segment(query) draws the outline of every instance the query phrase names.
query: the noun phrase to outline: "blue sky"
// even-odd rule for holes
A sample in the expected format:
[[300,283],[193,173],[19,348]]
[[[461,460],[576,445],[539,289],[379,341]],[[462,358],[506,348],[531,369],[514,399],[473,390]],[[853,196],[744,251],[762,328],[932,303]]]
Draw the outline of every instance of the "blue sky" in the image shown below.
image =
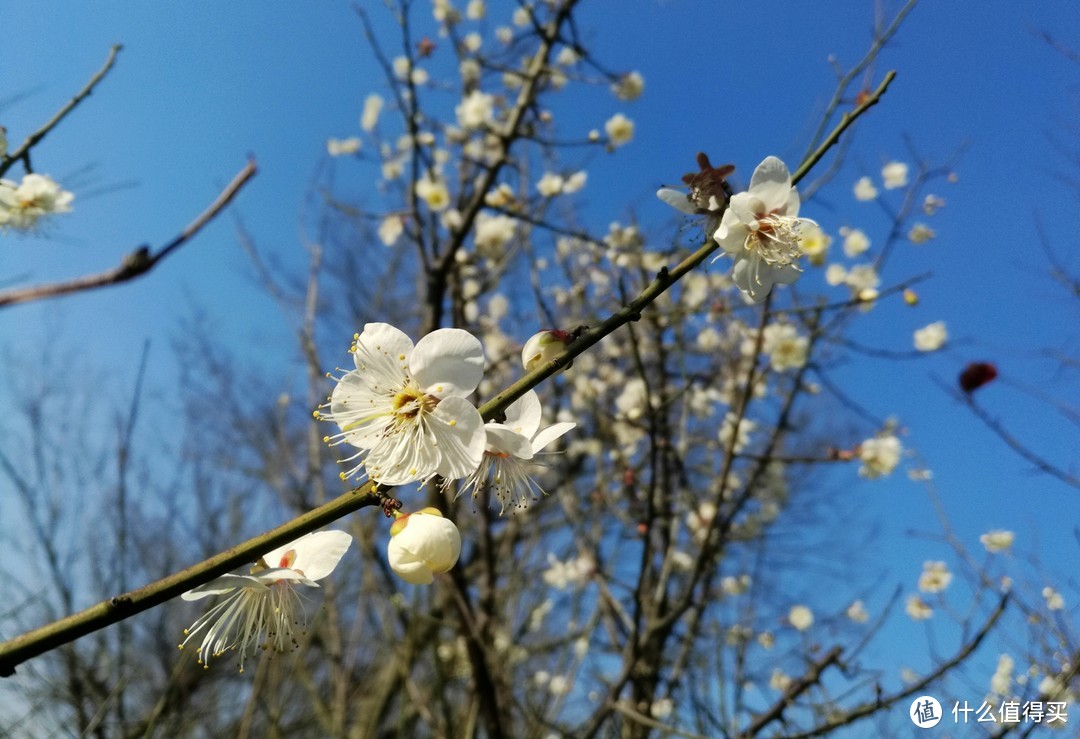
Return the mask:
[[[1043,559],[1076,558],[1070,528],[1080,517],[1078,492],[1038,475],[935,386],[935,377],[950,384],[967,360],[994,359],[1004,376],[1077,403],[1076,385],[1036,353],[1047,347],[1078,353],[1076,307],[1051,283],[1033,223],[1037,211],[1061,257],[1080,273],[1074,250],[1078,198],[1054,177],[1075,172],[1051,135],[1080,150],[1076,129],[1080,68],[1049,48],[1034,32],[1046,28],[1080,49],[1080,6],[1071,0],[1034,3],[928,2],[918,7],[877,64],[878,74],[896,68],[899,76],[881,105],[864,118],[838,182],[803,209],[832,233],[847,224],[880,240],[888,223],[874,205],[854,202],[851,185],[893,158],[911,162],[904,136],[929,160],[941,162],[966,145],[956,184],[931,187],[949,203],[931,222],[939,238],[921,247],[902,244],[885,277],[887,284],[930,269],[934,280],[919,286],[921,307],[878,306],[854,336],[875,347],[907,350],[914,329],[941,318],[948,323],[951,349],[916,362],[862,361],[837,375],[880,416],[898,415],[935,477],[956,530],[970,547],[989,528],[1012,527],[1023,546],[1037,538]],[[235,207],[262,248],[299,265],[299,204],[325,152],[326,137],[358,135],[357,118],[367,92],[386,92],[349,2],[19,3],[0,1],[6,36],[0,48],[0,99],[28,93],[0,111],[13,144],[41,123],[99,67],[113,42],[126,45],[116,68],[95,94],[35,151],[34,166],[64,183],[85,166],[72,215],[56,222],[42,238],[0,236],[0,273],[50,280],[114,266],[122,254],[144,242],[161,245],[209,202],[252,153],[261,170]],[[609,68],[641,70],[647,83],[643,99],[627,105],[594,91],[584,105],[557,112],[566,125],[588,131],[620,109],[636,121],[635,141],[614,155],[588,159],[587,216],[598,226],[634,212],[657,235],[670,215],[651,193],[689,170],[696,150],[736,164],[744,185],[757,162],[770,153],[794,162],[834,85],[828,54],[849,65],[866,50],[874,4],[860,1],[743,3],[668,1],[585,4],[580,24]],[[149,277],[122,287],[0,312],[0,336],[26,353],[45,340],[65,342],[82,361],[125,379],[134,376],[144,339],[154,339],[150,384],[165,394],[174,375],[167,341],[195,305],[208,313],[224,341],[259,352],[270,365],[290,360],[294,353],[277,307],[256,288],[228,217],[222,218]],[[890,523],[883,552],[911,585],[933,547],[905,535],[910,529],[937,530],[924,494],[901,476],[874,486],[856,483],[851,469],[849,491],[837,484],[838,515]],[[985,405],[1059,465],[1076,465],[1076,430],[1001,382],[979,393]],[[348,187],[363,191],[363,172],[347,173]],[[418,2],[418,17],[429,23],[426,3]],[[270,349],[284,341],[280,360]],[[493,1],[490,17],[506,6]]]

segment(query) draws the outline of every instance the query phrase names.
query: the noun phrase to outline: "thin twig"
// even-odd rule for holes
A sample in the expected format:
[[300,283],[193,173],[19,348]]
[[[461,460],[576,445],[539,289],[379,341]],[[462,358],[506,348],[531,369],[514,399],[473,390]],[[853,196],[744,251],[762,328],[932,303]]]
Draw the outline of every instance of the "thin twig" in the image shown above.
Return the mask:
[[880,99],[896,76],[896,72],[891,70],[886,75],[876,90],[860,105],[842,115],[840,122],[819,147],[809,154],[792,176],[792,183],[796,185],[839,139],[842,133],[870,108],[878,103]]
[[49,298],[121,283],[146,274],[171,253],[186,243],[227,206],[257,170],[254,160],[250,160],[219,195],[214,202],[176,236],[156,253],[152,253],[147,245],[142,246],[123,257],[119,266],[103,272],[66,281],[16,289],[0,293],[0,308],[20,303]]
[[28,163],[30,149],[39,142],[54,128],[84,99],[90,95],[96,86],[107,74],[114,64],[122,45],[118,44],[111,47],[105,63],[91,78],[83,88],[56,113],[49,121],[36,131],[29,135],[25,141],[13,152],[0,156],[0,177],[18,160],[23,159]]

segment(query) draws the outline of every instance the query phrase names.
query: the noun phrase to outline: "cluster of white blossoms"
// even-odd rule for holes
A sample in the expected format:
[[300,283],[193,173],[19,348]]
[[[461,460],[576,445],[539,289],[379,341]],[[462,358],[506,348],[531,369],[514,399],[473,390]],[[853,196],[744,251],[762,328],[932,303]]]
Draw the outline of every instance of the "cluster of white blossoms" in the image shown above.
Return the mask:
[[297,586],[319,587],[316,581],[323,579],[333,571],[351,544],[352,537],[343,531],[326,531],[309,534],[263,555],[246,575],[224,575],[183,594],[182,599],[191,601],[221,594],[224,598],[186,630],[181,650],[201,635],[198,650],[198,662],[206,668],[211,658],[218,658],[230,651],[237,651],[241,673],[247,653],[260,649],[287,652],[297,647],[306,622]]
[[[345,461],[356,463],[340,477],[360,476],[385,485],[401,485],[440,478],[445,486],[455,480],[464,480],[459,492],[471,492],[475,496],[490,488],[504,510],[509,506],[524,507],[544,491],[530,474],[537,455],[577,424],[565,421],[541,428],[542,407],[537,393],[530,391],[506,408],[503,421],[485,424],[478,410],[466,398],[476,390],[484,374],[484,352],[479,340],[461,328],[437,329],[415,344],[399,329],[384,323],[369,323],[355,338],[351,350],[356,368],[342,375],[318,418],[336,423],[341,431],[324,439],[332,445],[345,443],[359,450]],[[399,518],[392,532],[389,557],[394,570],[411,583],[431,582],[431,575],[449,569],[456,561],[460,548],[431,544],[442,537],[435,533],[454,525],[446,519],[433,520],[438,511],[425,509],[423,518]],[[526,352],[549,336],[562,333],[546,331],[529,340]],[[535,364],[523,357],[527,369]]]
[[37,226],[41,218],[52,214],[70,212],[74,194],[61,188],[59,184],[46,175],[32,173],[24,175],[20,182],[0,178],[0,228],[10,228],[22,231],[29,231]]

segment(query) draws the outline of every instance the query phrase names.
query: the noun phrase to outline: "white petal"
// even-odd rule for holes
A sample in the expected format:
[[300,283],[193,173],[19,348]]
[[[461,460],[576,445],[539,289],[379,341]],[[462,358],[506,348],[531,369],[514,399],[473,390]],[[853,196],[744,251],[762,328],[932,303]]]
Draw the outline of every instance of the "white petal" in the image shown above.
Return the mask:
[[207,583],[199,586],[181,595],[183,600],[194,601],[212,595],[224,594],[240,588],[266,589],[266,585],[255,577],[240,575],[227,574],[214,579]]
[[769,156],[758,165],[752,176],[749,188],[750,194],[761,199],[770,213],[787,206],[789,193],[792,188],[790,176],[787,166],[779,159],[773,156]]
[[456,479],[468,476],[479,467],[486,446],[487,434],[481,414],[464,398],[451,397],[443,399],[426,421],[437,448],[439,460],[436,472],[447,479]]
[[486,447],[490,451],[505,454],[509,454],[522,459],[531,459],[533,455],[533,446],[529,438],[501,424],[490,423],[485,426],[487,437]]
[[406,581],[413,584],[429,584],[433,582],[433,574],[424,562],[402,547],[396,540],[400,537],[395,536],[391,538],[388,544],[387,555],[391,568]]
[[797,216],[800,208],[800,197],[796,189],[792,187],[789,192],[787,202],[784,208],[781,209],[777,212],[781,215],[785,215],[791,217]]
[[[363,369],[362,362],[369,364],[374,360],[383,363],[390,362],[389,367],[407,366],[414,344],[407,335],[395,327],[385,323],[367,323],[356,342],[359,350],[353,355],[358,369]],[[399,371],[392,371],[393,376],[404,375]],[[386,371],[386,367],[379,366],[379,370]]]
[[725,252],[734,256],[744,252],[746,239],[749,232],[745,224],[740,221],[733,208],[735,200],[733,199],[730,207],[725,212],[721,222],[713,237]]
[[697,207],[695,203],[691,201],[686,192],[668,188],[660,188],[656,194],[658,198],[685,214],[692,215],[697,212]]
[[576,423],[570,422],[560,422],[552,425],[540,431],[532,440],[532,447],[534,452],[538,452],[542,450],[554,441],[576,427]]
[[[287,566],[302,573],[310,580],[319,580],[330,574],[335,568],[352,542],[352,537],[343,531],[331,530],[310,533],[270,552],[262,558],[269,567],[280,567]],[[290,551],[295,551],[295,556],[290,565],[280,563]]]
[[538,429],[542,418],[542,410],[538,395],[534,390],[530,390],[506,408],[504,425],[514,431],[528,438],[532,438]]
[[484,357],[482,345],[476,337],[461,329],[439,329],[420,339],[413,351],[409,364],[412,376],[421,388],[427,392],[441,398],[452,396],[465,397],[474,391],[482,378],[484,369]]
[[427,418],[423,423],[415,419],[396,427],[368,452],[364,464],[370,479],[389,485],[401,485],[426,479],[437,473],[439,465],[439,449]]

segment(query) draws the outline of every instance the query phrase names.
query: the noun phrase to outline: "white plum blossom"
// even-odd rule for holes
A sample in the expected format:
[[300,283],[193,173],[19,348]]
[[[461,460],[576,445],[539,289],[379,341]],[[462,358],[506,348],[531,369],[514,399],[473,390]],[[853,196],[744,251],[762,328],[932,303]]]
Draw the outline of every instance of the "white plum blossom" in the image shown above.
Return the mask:
[[786,692],[792,682],[792,678],[785,673],[779,668],[774,668],[771,674],[769,682],[769,687],[773,690],[781,693]]
[[487,10],[485,0],[469,0],[469,1],[466,7],[466,17],[471,20],[478,20],[485,17]]
[[409,514],[399,514],[391,526],[391,535],[387,548],[388,561],[395,573],[410,584],[431,584],[435,575],[449,571],[457,562],[461,552],[461,539],[459,530],[453,522],[443,516],[437,508],[429,507]]
[[814,620],[813,613],[809,607],[800,604],[792,607],[789,612],[788,617],[788,622],[796,629],[800,631],[805,631],[813,624]]
[[773,370],[779,372],[802,367],[806,364],[809,344],[808,337],[800,336],[794,325],[783,323],[774,323],[767,326],[763,332],[762,352],[769,356],[770,365]]
[[775,284],[790,284],[796,281],[801,273],[798,260],[802,253],[799,247],[801,224],[811,222],[798,217],[800,202],[786,165],[778,158],[771,156],[761,162],[752,175],[748,191],[733,195],[714,237],[727,254],[735,259],[732,277],[737,287],[753,302],[762,302]]
[[1048,610],[1055,611],[1064,610],[1064,600],[1061,594],[1052,587],[1047,586],[1043,588],[1042,593]]
[[181,595],[184,600],[193,601],[215,595],[226,596],[186,630],[181,649],[201,634],[198,656],[199,664],[207,667],[211,658],[218,658],[230,650],[237,650],[241,673],[247,652],[260,648],[283,652],[294,649],[298,645],[296,631],[302,632],[305,624],[301,598],[295,590],[297,585],[319,587],[316,581],[323,579],[333,571],[351,544],[352,537],[345,532],[333,530],[308,534],[263,555],[251,569],[249,575],[224,575]]
[[841,227],[839,230],[840,235],[844,238],[843,247],[844,252],[847,257],[852,258],[856,257],[866,252],[869,248],[871,243],[865,232],[859,229],[855,229],[847,227]]
[[1012,531],[1004,530],[992,530],[980,536],[980,541],[988,553],[999,553],[1010,549],[1014,541],[1015,536]]
[[927,194],[924,200],[922,208],[924,213],[928,216],[933,216],[938,210],[946,205],[945,199],[932,194]]
[[517,222],[513,217],[502,215],[492,215],[482,212],[475,218],[474,243],[478,252],[489,257],[502,257],[502,249],[513,238],[516,228]]
[[74,195],[67,191],[47,175],[32,173],[24,175],[20,183],[0,178],[0,228],[7,227],[19,230],[29,230],[36,226],[39,219],[49,214],[70,212]]
[[862,600],[854,600],[846,610],[846,616],[852,621],[856,623],[866,623],[869,619],[869,614]]
[[327,151],[330,156],[341,156],[355,154],[361,149],[361,140],[357,137],[350,137],[345,139],[341,139],[331,138],[327,140]]
[[542,410],[539,398],[535,391],[530,390],[506,409],[503,423],[490,422],[485,425],[486,437],[485,451],[480,465],[463,486],[461,492],[471,491],[475,497],[490,482],[503,512],[509,504],[525,508],[531,499],[535,499],[543,490],[529,473],[533,458],[557,439],[577,426],[572,422],[560,422],[540,429]]
[[[738,454],[749,444],[750,434],[757,428],[757,423],[746,418],[740,418],[735,412],[727,412],[719,433],[719,440],[725,450],[729,450],[733,453]],[[735,425],[738,421],[738,432],[735,434]]]
[[445,182],[441,177],[428,173],[428,175],[418,180],[415,186],[415,193],[417,197],[424,201],[429,209],[436,212],[444,210],[450,205],[450,194]]
[[384,102],[382,97],[375,93],[371,93],[365,99],[360,121],[360,126],[363,131],[368,132],[372,131],[376,126],[383,107]]
[[671,698],[666,697],[652,701],[649,708],[649,713],[654,719],[663,720],[669,717],[673,710],[674,704]]
[[561,193],[564,186],[564,180],[562,176],[555,173],[546,172],[537,183],[536,187],[539,194],[544,197],[552,197]]
[[584,555],[569,559],[565,562],[561,561],[553,554],[549,553],[547,558],[549,566],[542,574],[542,579],[550,586],[560,590],[564,590],[571,586],[579,586],[585,584],[595,571],[596,565],[592,558]]
[[900,461],[902,450],[902,446],[898,438],[891,434],[864,440],[859,447],[859,458],[862,464],[859,470],[860,475],[869,479],[874,479],[891,474]]
[[473,89],[455,108],[455,112],[459,125],[465,129],[474,129],[483,127],[492,120],[494,105],[494,96]]
[[821,266],[824,262],[833,239],[815,223],[807,221],[800,231],[799,248],[808,259],[812,265]]
[[945,322],[941,321],[937,321],[915,331],[914,334],[914,345],[917,350],[923,352],[930,352],[938,350],[946,343],[948,336]]
[[942,561],[928,561],[924,563],[924,568],[919,578],[918,583],[919,590],[923,592],[934,593],[943,592],[950,585],[953,575],[949,570],[946,563]]
[[586,184],[588,175],[586,171],[582,170],[574,173],[565,178],[562,187],[563,194],[572,194],[581,190]]
[[868,201],[876,199],[878,195],[878,191],[869,177],[864,176],[859,179],[854,187],[854,195],[857,200],[862,201]]
[[390,215],[383,219],[378,228],[377,233],[381,242],[387,246],[393,246],[401,236],[404,230],[404,221],[402,217],[398,215]]
[[619,113],[611,117],[605,124],[605,131],[607,134],[609,143],[613,147],[618,147],[630,142],[632,140],[634,132],[634,123],[623,114]]
[[908,616],[914,620],[926,620],[932,617],[933,613],[932,607],[928,604],[918,595],[910,595],[906,602],[905,611]]
[[908,234],[908,239],[915,244],[922,244],[936,237],[936,232],[925,224],[917,223],[910,230]]
[[885,190],[900,188],[906,186],[908,182],[908,165],[902,162],[897,161],[893,161],[888,163],[882,168],[881,173]]
[[463,329],[438,329],[415,344],[399,329],[384,323],[368,323],[351,348],[356,367],[340,378],[331,396],[328,411],[319,417],[337,423],[342,432],[325,440],[335,444],[344,442],[362,450],[349,459],[365,458],[342,477],[348,477],[365,468],[368,478],[391,486],[427,480],[437,475],[449,480],[465,477],[477,469],[483,455],[486,436],[480,414],[465,398],[474,392],[483,375],[484,354],[480,341]]
[[1007,654],[1000,654],[998,662],[995,671],[990,680],[990,691],[996,695],[1007,696],[1010,690],[1012,683],[1012,674],[1015,663],[1011,656]]
[[642,76],[639,72],[634,71],[620,77],[616,83],[612,85],[611,89],[614,95],[621,100],[627,101],[631,101],[640,97],[644,89],[644,80]]

